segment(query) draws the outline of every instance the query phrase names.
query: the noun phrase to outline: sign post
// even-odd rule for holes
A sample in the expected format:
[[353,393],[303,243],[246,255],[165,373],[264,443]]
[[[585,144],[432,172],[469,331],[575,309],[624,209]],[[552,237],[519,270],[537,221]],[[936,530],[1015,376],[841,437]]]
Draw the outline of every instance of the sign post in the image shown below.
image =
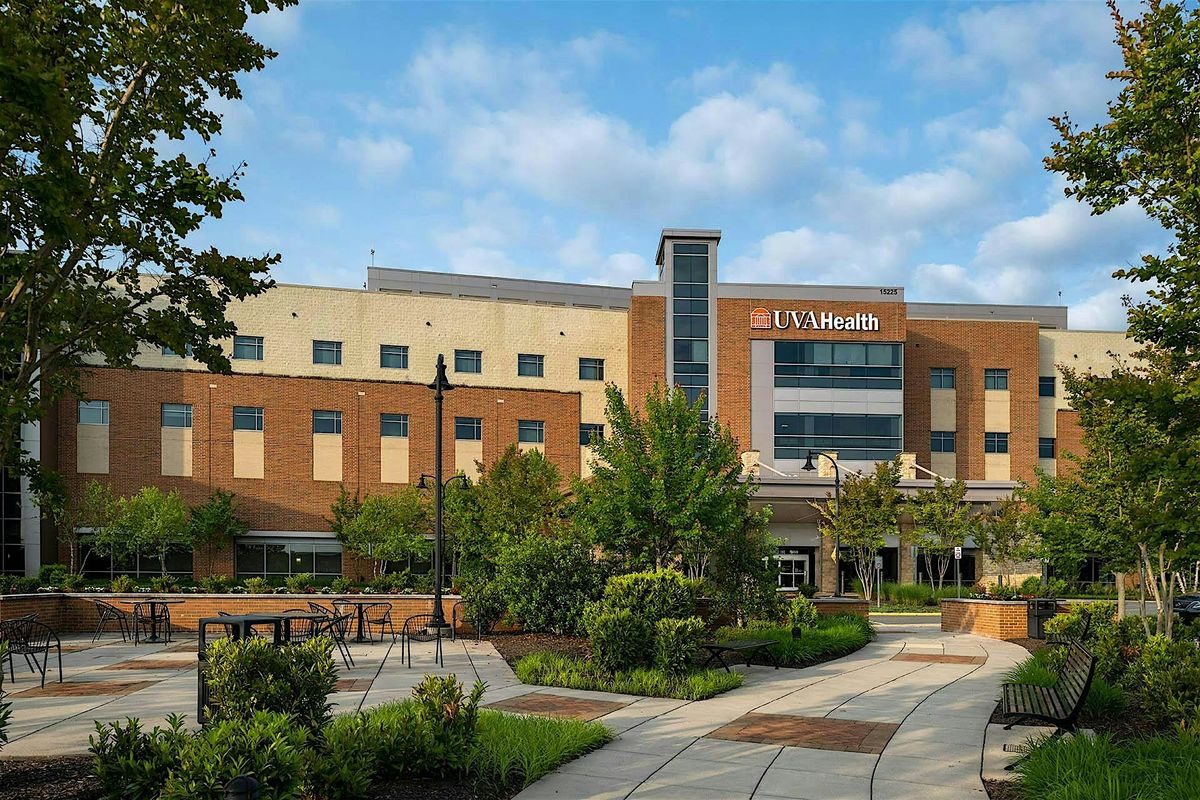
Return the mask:
[[883,557],[880,555],[876,555],[874,561],[877,587],[877,610],[881,605],[882,579]]
[[961,570],[962,548],[961,546],[955,546],[954,551],[954,555],[956,567],[956,579],[957,589],[956,596],[961,599]]

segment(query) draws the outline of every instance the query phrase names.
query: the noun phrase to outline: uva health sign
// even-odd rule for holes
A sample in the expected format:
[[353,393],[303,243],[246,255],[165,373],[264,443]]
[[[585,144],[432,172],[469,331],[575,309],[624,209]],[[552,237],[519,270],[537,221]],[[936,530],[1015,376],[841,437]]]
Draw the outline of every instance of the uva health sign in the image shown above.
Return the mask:
[[850,315],[840,315],[829,312],[821,312],[810,310],[771,311],[763,307],[757,307],[750,312],[750,329],[755,330],[785,329],[810,330],[880,331],[880,320],[877,315],[870,313],[858,313]]

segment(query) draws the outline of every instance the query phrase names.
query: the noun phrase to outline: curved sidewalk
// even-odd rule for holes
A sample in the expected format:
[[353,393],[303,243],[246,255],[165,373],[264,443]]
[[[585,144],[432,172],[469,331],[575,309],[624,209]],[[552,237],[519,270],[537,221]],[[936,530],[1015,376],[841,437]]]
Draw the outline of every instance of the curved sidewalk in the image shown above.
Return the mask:
[[623,701],[629,704],[598,718],[620,734],[610,745],[566,765],[522,792],[518,800],[638,800],[645,798],[800,800],[967,800],[988,798],[980,778],[986,727],[997,701],[1002,674],[1028,654],[1018,645],[979,637],[943,633],[930,623],[881,622],[879,639],[847,658],[801,670],[751,667],[743,687],[707,701],[686,702],[554,689],[538,691],[582,699]]

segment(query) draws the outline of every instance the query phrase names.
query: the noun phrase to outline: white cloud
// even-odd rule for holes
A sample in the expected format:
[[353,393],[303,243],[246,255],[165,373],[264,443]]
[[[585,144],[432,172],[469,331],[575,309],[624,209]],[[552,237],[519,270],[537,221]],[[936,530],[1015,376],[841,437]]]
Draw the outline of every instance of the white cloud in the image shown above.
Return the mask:
[[851,172],[843,177],[840,184],[816,195],[816,203],[830,219],[842,225],[860,230],[892,232],[916,232],[951,227],[982,212],[987,201],[987,188],[970,173],[956,167],[947,167],[936,170],[910,173],[885,183],[875,182],[860,172]]
[[387,181],[395,178],[412,157],[412,148],[400,138],[387,136],[373,137],[364,135],[353,139],[344,137],[340,138],[337,143],[337,152],[344,159],[356,165],[362,179],[372,181]]
[[1115,284],[1072,304],[1069,309],[1068,318],[1070,327],[1079,330],[1126,330],[1126,310],[1122,298],[1128,295],[1136,301],[1144,299],[1145,295],[1143,291],[1131,291],[1129,284]]
[[763,238],[746,254],[733,258],[722,270],[723,280],[740,282],[847,284],[852,285],[901,284],[903,261],[914,241],[911,235],[881,237],[873,240],[840,232],[818,231],[808,227],[774,233]]
[[578,274],[582,274],[584,283],[603,285],[628,286],[632,281],[654,279],[653,271],[648,262],[642,255],[630,252],[613,253],[606,256],[601,253],[599,232],[595,224],[580,225],[575,236],[563,243],[557,254],[562,265]]
[[298,39],[302,30],[302,9],[299,4],[279,10],[273,9],[265,13],[251,14],[245,30],[253,37],[271,47],[277,47],[291,43]]
[[305,208],[302,217],[307,225],[322,228],[334,228],[340,225],[343,217],[339,207],[327,203],[315,203]]

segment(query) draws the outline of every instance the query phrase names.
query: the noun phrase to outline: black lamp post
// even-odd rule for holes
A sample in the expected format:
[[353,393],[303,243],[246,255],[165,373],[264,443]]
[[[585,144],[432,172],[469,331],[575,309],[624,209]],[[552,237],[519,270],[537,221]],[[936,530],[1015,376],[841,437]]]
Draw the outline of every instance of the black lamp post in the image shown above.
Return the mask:
[[[444,354],[439,354],[437,358],[435,380],[427,387],[434,390],[435,412],[435,466],[433,478],[435,482],[435,532],[433,565],[434,577],[434,605],[431,626],[440,634],[445,625],[445,620],[442,605],[442,564],[444,537],[443,516],[444,493],[446,482],[442,481],[443,467],[443,403],[444,393],[455,388],[447,381]],[[427,488],[426,475],[422,474],[417,488]]]
[[[837,508],[837,513],[840,517],[840,488],[841,484],[840,473],[841,468],[837,461],[826,453],[808,450],[806,461],[802,469],[807,472],[814,472],[817,468],[814,462],[814,454],[819,457],[823,457],[831,463],[835,472],[835,501]],[[835,588],[834,597],[840,597],[841,578],[840,571],[840,527],[835,530]]]

